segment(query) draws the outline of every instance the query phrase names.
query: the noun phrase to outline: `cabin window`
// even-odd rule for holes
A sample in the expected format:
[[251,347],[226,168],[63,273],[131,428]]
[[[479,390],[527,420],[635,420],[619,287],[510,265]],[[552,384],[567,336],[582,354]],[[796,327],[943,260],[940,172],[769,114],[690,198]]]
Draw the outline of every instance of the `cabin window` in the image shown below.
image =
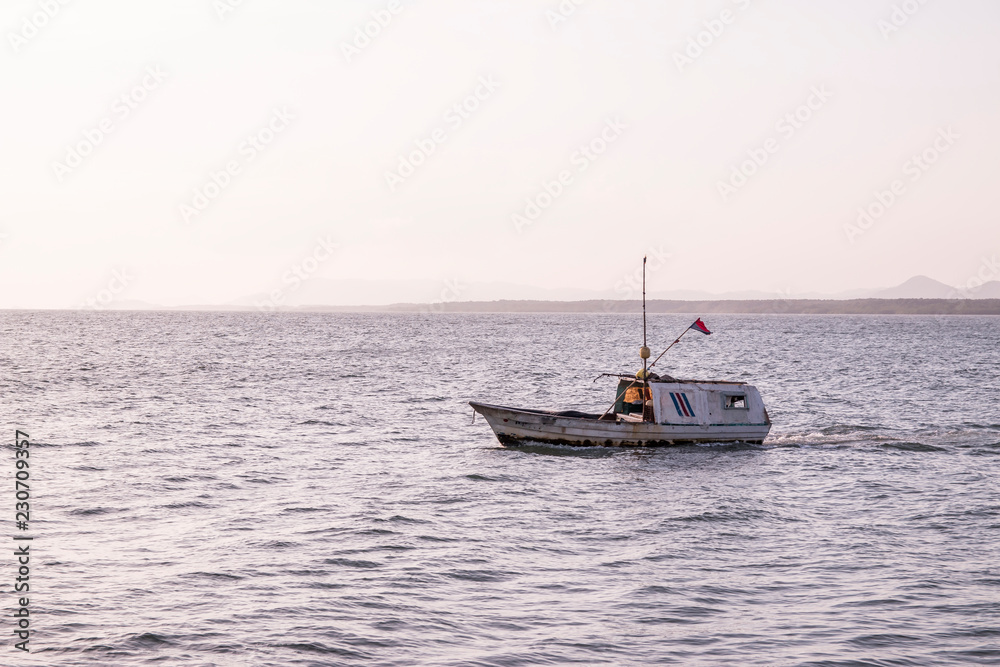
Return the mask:
[[744,410],[748,409],[746,398],[746,394],[727,394],[723,396],[723,405],[724,409],[735,409]]

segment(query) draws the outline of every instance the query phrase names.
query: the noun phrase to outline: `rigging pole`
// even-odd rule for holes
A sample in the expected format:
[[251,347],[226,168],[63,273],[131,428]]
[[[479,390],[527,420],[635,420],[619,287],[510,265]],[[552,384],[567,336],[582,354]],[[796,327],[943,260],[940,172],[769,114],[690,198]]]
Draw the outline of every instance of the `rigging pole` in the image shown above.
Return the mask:
[[643,262],[643,276],[642,295],[643,317],[643,344],[639,352],[640,357],[643,361],[643,370],[637,373],[635,378],[622,392],[617,395],[615,400],[599,419],[603,419],[615,406],[618,400],[627,393],[630,389],[638,384],[641,392],[642,408],[642,421],[653,421],[653,415],[651,406],[647,406],[646,397],[648,390],[648,373],[647,362],[651,354],[647,344],[647,333],[645,291],[645,272],[647,259],[644,255]]
[[643,263],[642,302],[643,312],[643,344],[640,350],[640,356],[643,360],[642,383],[641,389],[642,395],[642,417],[643,421],[652,421],[651,409],[647,405],[647,396],[649,392],[647,360],[649,359],[650,353],[647,343],[646,293],[646,265],[647,257],[643,256]]
[[[643,262],[642,300],[643,312],[643,347],[647,347],[647,334],[646,311],[646,258],[644,255]],[[646,368],[646,358],[643,359],[644,367],[644,372]]]

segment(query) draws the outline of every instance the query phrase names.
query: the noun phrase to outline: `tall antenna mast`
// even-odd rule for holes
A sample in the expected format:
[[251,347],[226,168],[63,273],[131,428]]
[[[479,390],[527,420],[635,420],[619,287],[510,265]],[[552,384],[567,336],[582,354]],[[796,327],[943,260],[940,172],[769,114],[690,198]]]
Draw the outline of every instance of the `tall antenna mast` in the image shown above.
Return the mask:
[[644,255],[643,262],[642,301],[643,311],[643,344],[640,350],[640,356],[643,360],[642,383],[641,392],[642,390],[643,421],[652,420],[652,415],[647,413],[652,411],[647,410],[648,376],[647,360],[651,356],[647,343],[646,301],[646,263],[647,259]]
[[[647,347],[646,326],[646,291],[645,287],[646,279],[646,256],[643,257],[643,280],[642,284],[643,328],[643,347]],[[645,369],[645,358],[644,360],[644,371]]]

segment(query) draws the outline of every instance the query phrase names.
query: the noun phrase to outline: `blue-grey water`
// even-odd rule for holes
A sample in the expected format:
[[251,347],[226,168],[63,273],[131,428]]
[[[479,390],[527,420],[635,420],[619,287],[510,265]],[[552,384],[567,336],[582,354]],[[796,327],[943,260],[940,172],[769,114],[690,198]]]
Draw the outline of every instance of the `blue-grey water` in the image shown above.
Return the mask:
[[[613,399],[614,380],[592,381],[600,371],[636,371],[642,322],[634,315],[452,315],[0,312],[0,418],[4,441],[1,539],[14,545],[14,429],[31,435],[31,654],[13,648],[15,556],[0,556],[0,584],[5,592],[0,665],[905,665],[1000,664],[1000,319],[987,317],[707,316],[712,337],[693,332],[668,354],[662,369],[678,377],[744,380],[759,386],[775,426],[763,446],[691,446],[646,450],[547,448],[503,449],[481,418],[473,422],[469,399],[539,408],[605,409]],[[662,349],[694,319],[674,315],[650,317],[651,347]]]

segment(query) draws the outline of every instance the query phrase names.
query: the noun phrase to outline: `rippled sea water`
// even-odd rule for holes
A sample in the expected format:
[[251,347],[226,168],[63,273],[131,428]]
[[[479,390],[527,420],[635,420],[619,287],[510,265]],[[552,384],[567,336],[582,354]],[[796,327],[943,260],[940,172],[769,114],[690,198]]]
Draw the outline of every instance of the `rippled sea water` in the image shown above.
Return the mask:
[[[549,448],[503,449],[481,417],[473,423],[469,399],[526,407],[602,410],[614,399],[614,380],[592,381],[600,371],[636,371],[642,322],[634,315],[451,315],[0,312],[0,403],[5,446],[2,540],[13,536],[13,435],[16,427],[31,435],[32,630],[30,656],[12,648],[14,556],[0,557],[5,604],[1,665],[920,665],[1000,664],[1000,319],[985,317],[709,316],[710,337],[693,332],[668,354],[664,370],[678,377],[747,380],[760,388],[775,426],[763,446],[691,446],[646,450]],[[651,316],[651,347],[663,349],[694,316]]]

